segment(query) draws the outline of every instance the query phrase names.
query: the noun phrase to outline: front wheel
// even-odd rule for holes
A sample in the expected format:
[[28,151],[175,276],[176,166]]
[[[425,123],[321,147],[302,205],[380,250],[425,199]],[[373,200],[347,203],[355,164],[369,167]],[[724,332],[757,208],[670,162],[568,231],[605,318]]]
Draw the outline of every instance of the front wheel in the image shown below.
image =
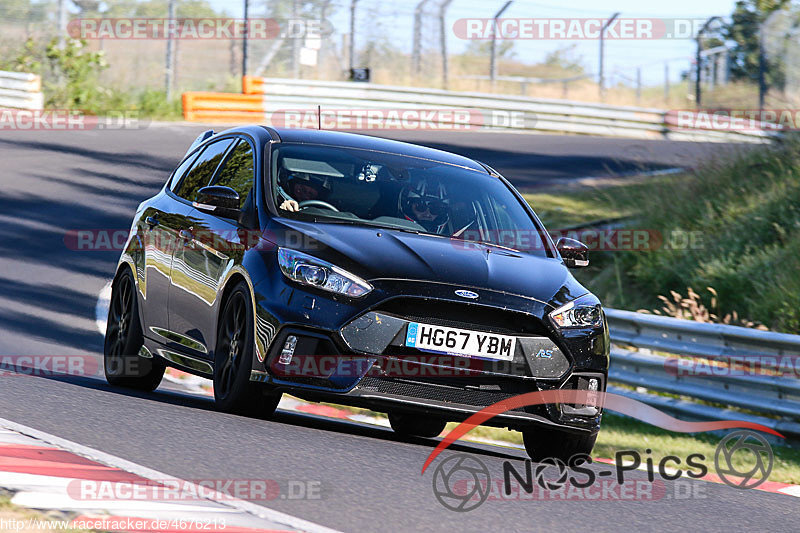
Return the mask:
[[130,270],[125,269],[113,283],[104,344],[104,370],[106,379],[109,384],[147,391],[155,390],[161,382],[166,368],[162,361],[158,359],[141,357],[139,353],[143,346],[143,335],[139,318],[134,278]]
[[388,418],[392,429],[398,434],[406,437],[411,436],[430,438],[436,437],[443,432],[447,421],[427,418],[406,414],[389,413]]
[[262,385],[250,381],[254,346],[253,311],[248,286],[242,281],[233,290],[224,305],[218,327],[213,380],[215,401],[222,411],[264,417],[272,415],[280,400],[280,394],[269,391]]
[[574,456],[580,454],[590,455],[597,438],[597,433],[586,434],[582,433],[572,433],[548,427],[538,427],[522,431],[525,448],[532,461],[539,462],[548,458],[557,458],[567,463]]

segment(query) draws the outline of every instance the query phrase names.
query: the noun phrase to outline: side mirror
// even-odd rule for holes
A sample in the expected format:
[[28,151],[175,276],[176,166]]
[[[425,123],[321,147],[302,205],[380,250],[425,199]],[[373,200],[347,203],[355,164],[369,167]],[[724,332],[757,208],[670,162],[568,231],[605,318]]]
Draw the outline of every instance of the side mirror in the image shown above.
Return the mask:
[[588,247],[580,241],[570,238],[562,237],[557,242],[556,247],[562,258],[565,264],[569,268],[577,268],[589,266],[588,255]]
[[239,195],[234,189],[224,186],[206,186],[199,190],[193,205],[197,209],[223,218],[238,219],[240,212],[240,199]]

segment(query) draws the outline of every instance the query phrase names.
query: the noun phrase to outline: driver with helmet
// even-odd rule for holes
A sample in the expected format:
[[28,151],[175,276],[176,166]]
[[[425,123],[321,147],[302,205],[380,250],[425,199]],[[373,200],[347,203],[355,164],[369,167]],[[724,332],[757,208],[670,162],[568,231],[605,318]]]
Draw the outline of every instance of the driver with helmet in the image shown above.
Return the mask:
[[444,186],[437,180],[421,178],[404,187],[399,196],[399,211],[403,217],[424,227],[427,232],[439,234],[443,231],[449,220],[449,201]]
[[283,181],[284,187],[280,194],[286,199],[279,205],[280,209],[291,212],[297,212],[300,208],[299,203],[311,200],[323,200],[328,197],[331,191],[330,185],[327,179],[313,174],[301,172],[290,172]]

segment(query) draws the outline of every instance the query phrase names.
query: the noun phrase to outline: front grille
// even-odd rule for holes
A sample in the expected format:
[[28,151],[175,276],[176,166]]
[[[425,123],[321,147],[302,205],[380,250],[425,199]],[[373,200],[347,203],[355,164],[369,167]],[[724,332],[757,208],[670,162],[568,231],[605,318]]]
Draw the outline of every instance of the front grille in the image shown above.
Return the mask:
[[[495,403],[515,396],[520,393],[501,389],[509,387],[500,386],[501,390],[495,391],[478,390],[416,382],[408,380],[400,380],[382,379],[371,377],[364,377],[357,387],[357,390],[371,391],[405,397],[431,400],[440,402],[480,407],[485,407]],[[524,412],[524,408],[513,410]]]
[[522,313],[488,307],[476,304],[443,301],[403,297],[390,300],[381,305],[377,310],[398,316],[410,321],[427,323],[441,326],[482,331],[501,334],[522,335],[539,335],[548,336],[547,330],[538,318]]

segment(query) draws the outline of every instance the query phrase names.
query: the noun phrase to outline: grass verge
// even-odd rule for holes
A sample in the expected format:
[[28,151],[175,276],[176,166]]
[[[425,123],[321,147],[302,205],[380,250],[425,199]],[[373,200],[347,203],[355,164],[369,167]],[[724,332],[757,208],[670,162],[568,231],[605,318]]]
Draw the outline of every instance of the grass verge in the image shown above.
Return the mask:
[[6,528],[1,531],[34,531],[44,533],[53,533],[57,531],[62,531],[68,533],[88,533],[89,530],[69,528],[62,527],[68,519],[64,518],[54,519],[43,513],[14,505],[11,501],[11,497],[5,494],[0,493],[0,522],[6,524]]
[[[590,255],[591,267],[574,272],[577,278],[600,297],[606,306],[633,310],[660,308],[659,295],[669,295],[673,290],[683,295],[689,287],[704,295],[701,301],[721,317],[735,312],[741,323],[753,321],[776,331],[795,333],[800,329],[800,218],[800,139],[788,138],[779,144],[742,150],[734,157],[713,162],[693,172],[641,180],[618,180],[615,184],[599,187],[567,188],[547,190],[525,196],[550,230],[610,216],[630,216],[629,229],[646,230],[651,237],[647,248],[610,251],[593,251]],[[713,298],[705,287],[712,287],[717,295]]]

